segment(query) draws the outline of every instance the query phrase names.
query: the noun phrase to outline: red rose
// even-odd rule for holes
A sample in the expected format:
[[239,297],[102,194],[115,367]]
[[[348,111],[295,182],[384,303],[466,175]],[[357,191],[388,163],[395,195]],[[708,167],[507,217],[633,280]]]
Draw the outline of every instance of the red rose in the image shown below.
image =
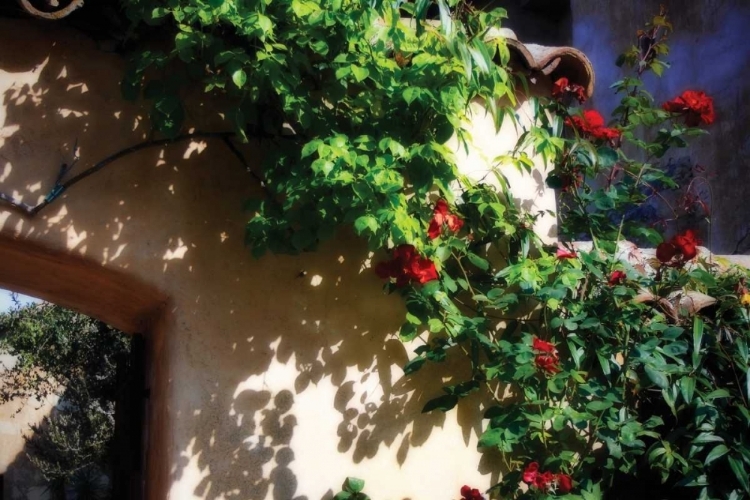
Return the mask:
[[538,473],[539,468],[539,464],[536,462],[531,462],[526,467],[523,472],[523,481],[528,484],[532,484],[535,480]]
[[700,242],[695,231],[691,229],[687,229],[684,233],[677,235],[671,240],[673,245],[682,253],[684,260],[690,260],[697,255],[697,246]]
[[552,473],[548,471],[537,475],[534,482],[535,487],[541,490],[547,489],[550,484],[554,481],[554,477]]
[[559,260],[576,258],[577,256],[576,252],[573,250],[569,250],[563,247],[558,247],[556,254],[557,259]]
[[[675,236],[667,242],[662,243],[657,246],[656,253],[657,258],[661,263],[673,266],[678,266],[689,260],[695,258],[698,252],[697,247],[701,242],[697,235],[696,231],[689,229]],[[677,261],[674,257],[678,257]]]
[[660,262],[665,263],[670,262],[674,256],[678,253],[677,248],[669,242],[663,242],[657,246],[656,253],[657,258]]
[[583,135],[593,139],[613,141],[620,136],[620,131],[613,128],[608,128],[604,126],[604,119],[600,113],[595,110],[586,110],[582,116],[572,116],[566,120],[566,124],[575,128]]
[[540,354],[535,357],[535,364],[537,368],[545,372],[553,375],[561,371],[559,364],[559,360],[557,356],[542,354]]
[[469,485],[465,485],[460,489],[463,500],[484,500],[484,498],[479,490],[475,488],[471,488]]
[[434,263],[430,259],[418,256],[409,263],[409,270],[408,274],[411,279],[418,281],[420,285],[439,278]]
[[423,284],[438,278],[438,273],[432,260],[421,256],[413,245],[404,244],[394,248],[392,254],[393,258],[389,261],[378,263],[375,269],[376,274],[383,279],[395,279],[397,287],[403,287],[413,281]]
[[533,344],[532,346],[534,350],[540,351],[545,353],[552,354],[556,355],[556,349],[554,345],[546,341],[544,341],[535,337],[533,340]]
[[557,483],[557,490],[561,493],[569,493],[572,489],[572,480],[570,476],[565,474],[558,474],[554,477]]
[[665,102],[662,107],[665,111],[682,114],[686,125],[693,127],[697,126],[702,123],[708,125],[714,122],[715,118],[713,99],[702,91],[685,90],[681,95],[670,101]]
[[626,273],[620,270],[616,270],[611,273],[608,284],[609,283],[610,286],[614,286],[623,283],[626,278]]
[[586,99],[585,90],[582,85],[575,84],[571,84],[567,78],[563,77],[554,82],[552,89],[552,97],[559,100],[565,97],[566,94],[571,94],[582,104]]
[[444,225],[447,225],[448,229],[455,233],[459,231],[463,225],[464,221],[459,217],[449,212],[449,207],[446,201],[440,198],[437,202],[433,212],[433,217],[428,228],[428,235],[430,239],[434,239],[440,236]]

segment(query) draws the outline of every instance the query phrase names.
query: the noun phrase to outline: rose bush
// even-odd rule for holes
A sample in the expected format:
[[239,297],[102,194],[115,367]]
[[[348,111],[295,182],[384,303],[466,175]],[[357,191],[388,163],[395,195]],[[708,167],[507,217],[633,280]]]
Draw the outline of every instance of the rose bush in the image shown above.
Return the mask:
[[[153,100],[153,124],[166,135],[179,134],[184,116],[174,65],[184,62],[185,81],[200,79],[208,93],[222,95],[238,138],[261,138],[267,146],[264,165],[254,172],[265,197],[248,202],[247,241],[254,254],[310,252],[342,226],[351,226],[377,254],[375,272],[386,281],[384,291],[402,295],[408,312],[399,333],[402,341],[424,340],[404,368],[407,377],[425,365],[459,356],[468,376],[451,383],[425,405],[424,411],[450,411],[467,395],[482,389],[493,402],[474,409],[485,417],[479,448],[493,451],[493,464],[504,473],[488,494],[511,498],[632,498],[644,490],[661,498],[737,498],[750,494],[749,391],[750,296],[747,270],[731,269],[698,251],[700,227],[685,227],[677,206],[669,222],[657,227],[631,213],[662,197],[659,190],[678,186],[665,167],[669,152],[683,147],[716,119],[709,95],[689,91],[660,107],[643,87],[642,76],[649,71],[660,77],[667,66],[665,34],[673,29],[661,11],[616,63],[633,71],[610,87],[623,98],[608,123],[598,111],[581,107],[586,97],[581,81],[555,80],[552,99],[530,99],[534,115],[513,151],[496,162],[497,188],[462,177],[447,141],[454,136],[461,147],[468,146],[469,103],[481,100],[498,126],[515,115],[517,88],[526,76],[513,70],[505,40],[484,36],[505,17],[502,9],[483,12],[460,0],[397,2],[338,0],[270,0],[260,4],[239,2],[128,0],[123,3],[137,33],[157,25],[161,44],[136,56],[122,86],[126,94]],[[559,190],[560,235],[565,241],[590,240],[592,249],[545,246],[532,229],[539,214],[521,211],[514,204],[502,169],[530,170],[532,153],[546,161],[548,186]],[[336,498],[362,498],[362,483],[353,481]],[[624,240],[647,243],[658,251],[650,260]],[[433,5],[440,24],[422,22]]]

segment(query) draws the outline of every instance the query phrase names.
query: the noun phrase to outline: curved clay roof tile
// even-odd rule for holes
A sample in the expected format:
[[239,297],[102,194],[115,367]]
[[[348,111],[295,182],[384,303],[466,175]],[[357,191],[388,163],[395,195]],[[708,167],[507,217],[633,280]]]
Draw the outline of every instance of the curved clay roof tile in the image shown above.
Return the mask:
[[504,38],[509,48],[518,56],[525,67],[532,71],[540,72],[554,80],[561,77],[567,77],[571,82],[583,86],[586,91],[587,97],[591,97],[594,89],[595,77],[592,64],[585,54],[579,50],[571,47],[552,47],[535,44],[525,44],[519,41],[512,30],[506,28],[490,29],[485,39],[490,40],[498,38]]

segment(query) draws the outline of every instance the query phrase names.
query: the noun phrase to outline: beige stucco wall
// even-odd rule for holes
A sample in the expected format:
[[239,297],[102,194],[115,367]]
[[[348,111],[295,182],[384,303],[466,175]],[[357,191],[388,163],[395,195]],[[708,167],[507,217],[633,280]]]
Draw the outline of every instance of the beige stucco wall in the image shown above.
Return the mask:
[[[243,244],[243,202],[255,193],[252,180],[220,142],[200,141],[141,152],[118,162],[77,185],[33,220],[0,207],[0,285],[74,307],[129,331],[146,331],[150,344],[149,492],[152,499],[273,499],[278,500],[330,498],[346,476],[362,477],[372,498],[384,500],[453,498],[465,482],[484,489],[498,479],[499,467],[490,454],[480,457],[475,448],[481,428],[481,406],[471,399],[446,415],[420,413],[425,402],[440,394],[440,372],[428,367],[407,380],[400,370],[411,352],[394,336],[404,318],[400,297],[382,295],[381,283],[367,267],[369,255],[363,245],[345,231],[314,254],[291,257],[270,255],[255,261]],[[53,25],[0,19],[0,189],[32,205],[44,197],[77,140],[82,159],[76,171],[149,135],[145,110],[121,100],[118,83],[123,68],[119,56],[105,52],[81,35]],[[488,150],[462,159],[466,169],[482,175],[500,148],[513,146],[516,131],[509,127],[503,140],[496,138],[490,122],[480,112],[474,135]],[[554,209],[554,197],[542,191],[543,176],[531,177],[532,192],[522,202]],[[190,119],[223,130],[220,118],[206,109],[191,109]],[[262,152],[249,146],[247,156],[256,161]]]

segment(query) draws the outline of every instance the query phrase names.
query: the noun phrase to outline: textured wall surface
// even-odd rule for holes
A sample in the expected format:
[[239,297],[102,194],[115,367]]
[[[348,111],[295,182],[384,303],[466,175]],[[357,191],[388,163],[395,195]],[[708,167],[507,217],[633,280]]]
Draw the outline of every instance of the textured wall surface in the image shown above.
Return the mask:
[[624,72],[613,64],[619,53],[634,43],[636,31],[657,12],[662,2],[669,7],[671,20],[676,31],[669,41],[672,51],[668,59],[674,66],[660,79],[650,75],[646,77],[647,86],[659,103],[670,99],[687,89],[703,90],[714,97],[717,117],[715,124],[708,128],[711,135],[695,139],[690,149],[670,153],[671,160],[678,162],[689,156],[688,163],[703,165],[707,170],[712,190],[713,231],[710,238],[706,227],[701,228],[706,245],[716,253],[750,253],[750,237],[741,239],[750,232],[750,206],[747,202],[747,193],[750,182],[750,44],[747,33],[750,22],[750,3],[746,0],[702,0],[680,1],[649,0],[609,2],[597,0],[571,0],[572,38],[568,43],[584,52],[592,60],[597,76],[597,87],[591,105],[608,114],[616,105],[617,99],[607,85],[623,77]]
[[[452,497],[466,483],[485,488],[497,481],[500,469],[490,453],[480,457],[475,448],[481,429],[481,407],[473,397],[448,414],[420,414],[425,402],[441,393],[441,375],[429,366],[406,380],[401,369],[412,352],[394,336],[404,318],[401,298],[383,295],[364,246],[345,232],[315,253],[293,257],[269,256],[255,261],[244,246],[244,201],[259,194],[247,172],[221,142],[197,140],[139,152],[111,165],[75,186],[33,220],[0,207],[0,286],[28,293],[85,312],[124,330],[148,334],[150,363],[148,490],[151,499],[317,500],[331,497],[347,475],[362,477],[373,498],[397,500]],[[147,138],[150,130],[144,109],[122,101],[118,84],[123,62],[82,35],[59,26],[0,19],[0,190],[33,205],[49,193],[62,162],[69,161],[74,143],[79,145],[81,159],[73,175],[108,155]],[[483,177],[502,145],[513,146],[518,132],[509,124],[499,136],[481,111],[473,136],[488,149],[462,158],[466,168]],[[554,197],[538,172],[529,178],[517,201],[530,209],[554,209]],[[214,111],[190,108],[187,115],[203,129],[230,129]],[[250,146],[244,151],[253,165],[263,152]]]

